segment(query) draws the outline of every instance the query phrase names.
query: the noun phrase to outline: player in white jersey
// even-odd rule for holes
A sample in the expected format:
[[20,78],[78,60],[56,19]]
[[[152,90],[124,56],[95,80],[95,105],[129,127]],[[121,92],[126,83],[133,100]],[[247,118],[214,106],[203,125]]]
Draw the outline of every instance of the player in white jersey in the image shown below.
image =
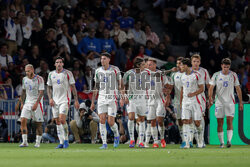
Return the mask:
[[156,125],[156,119],[158,122],[158,128],[160,135],[161,143],[161,147],[166,147],[166,143],[164,138],[165,136],[165,129],[163,121],[166,114],[165,105],[165,98],[163,93],[163,89],[165,86],[169,87],[169,81],[166,75],[162,75],[162,71],[156,69],[156,63],[157,63],[155,59],[150,58],[147,63],[148,63],[148,67],[150,74],[150,86],[148,89],[149,99],[148,103],[149,107],[149,112],[147,116],[147,120],[151,122],[151,131],[154,141],[153,148],[157,148],[159,147],[158,142],[158,133]]
[[171,76],[172,80],[172,84],[170,85],[174,85],[174,93],[175,91],[174,98],[174,110],[176,117],[178,121],[178,126],[180,134],[182,141],[182,145],[184,145],[183,132],[183,123],[181,118],[181,114],[180,99],[181,84],[181,77],[183,73],[180,68],[183,58],[184,57],[179,57],[177,60],[177,65],[176,63],[177,68],[177,72],[172,73]]
[[213,90],[216,85],[215,109],[215,115],[217,119],[218,125],[217,130],[219,139],[221,144],[220,147],[223,148],[224,146],[224,137],[223,128],[224,118],[226,115],[227,123],[227,148],[231,147],[231,141],[233,134],[233,124],[232,124],[235,112],[235,107],[234,88],[235,86],[239,101],[239,110],[243,112],[242,94],[238,78],[236,73],[232,71],[230,71],[231,61],[229,58],[224,58],[222,61],[221,66],[222,70],[214,74],[210,82],[209,95],[209,102],[211,106],[213,103]]
[[[205,88],[206,86],[208,90],[209,89],[209,85],[210,77],[208,71],[204,68],[200,67],[201,62],[201,58],[199,54],[193,54],[191,58],[192,70],[199,73],[201,75],[201,79],[204,80],[204,91],[202,92],[200,102],[201,100],[202,109],[203,113],[201,122],[202,128],[203,142],[204,140],[204,136],[205,124],[204,115],[205,117],[206,105],[207,105],[206,102]],[[193,135],[192,135],[193,133],[197,142],[198,139],[198,133],[197,128],[194,128],[194,124],[192,123],[190,127],[191,139],[191,143],[193,140]]]
[[75,102],[74,104],[76,109],[79,109],[79,105],[76,88],[75,87],[75,81],[72,72],[63,68],[64,64],[63,61],[64,61],[62,57],[57,57],[55,61],[55,64],[56,70],[53,71],[49,73],[48,77],[47,86],[48,84],[47,92],[49,100],[49,103],[52,107],[52,111],[54,119],[55,118],[57,126],[57,132],[60,143],[56,148],[68,148],[69,144],[68,139],[68,125],[66,121],[70,105],[71,97],[71,91],[72,91],[74,98]]
[[200,75],[197,73],[191,70],[191,64],[190,59],[186,58],[183,58],[181,66],[181,70],[184,72],[181,77],[181,82],[182,88],[181,86],[180,100],[180,104],[182,111],[182,116],[181,116],[183,123],[183,131],[184,143],[185,141],[183,148],[189,148],[190,146],[189,141],[190,143],[190,130],[189,130],[191,119],[193,120],[198,130],[199,139],[198,140],[198,147],[201,148],[202,146],[202,141],[201,137],[202,129],[200,124],[202,115],[202,109],[199,96],[204,90],[203,80],[202,80]]
[[44,92],[44,81],[42,77],[38,75],[34,74],[34,70],[33,65],[29,64],[25,66],[25,69],[26,77],[23,78],[22,87],[23,90],[21,96],[21,110],[22,108],[21,115],[21,127],[22,139],[23,141],[20,147],[26,147],[28,146],[27,137],[28,132],[27,127],[27,119],[31,119],[32,118],[36,123],[36,142],[35,147],[40,147],[40,143],[42,136],[42,131],[43,113],[43,100],[42,100]]
[[116,67],[109,64],[111,56],[109,53],[106,52],[101,54],[101,61],[102,67],[99,67],[95,72],[95,88],[93,92],[93,94],[91,108],[93,110],[95,109],[95,105],[94,103],[98,92],[99,94],[97,104],[97,110],[100,118],[100,122],[99,124],[100,128],[100,132],[103,144],[100,148],[101,149],[106,149],[107,147],[107,139],[106,120],[107,114],[108,116],[108,123],[110,127],[114,134],[114,148],[118,147],[119,143],[119,138],[120,138],[117,124],[115,123],[115,119],[117,111],[117,102],[118,88],[123,97],[120,98],[120,102],[121,108],[124,104],[124,87],[121,74],[119,68]]
[[137,118],[137,122],[139,122],[139,134],[138,132],[139,140],[139,147],[144,148],[144,143],[143,145],[145,133],[145,118],[147,110],[146,103],[147,94],[146,91],[146,79],[149,78],[149,72],[144,70],[145,63],[143,59],[139,57],[138,56],[135,60],[134,65],[134,69],[132,69],[128,71],[124,74],[123,80],[125,87],[125,89],[127,93],[128,101],[126,101],[127,105],[128,119],[128,129],[130,137],[130,142],[129,147],[131,148],[135,147],[134,130],[135,113],[139,117]]

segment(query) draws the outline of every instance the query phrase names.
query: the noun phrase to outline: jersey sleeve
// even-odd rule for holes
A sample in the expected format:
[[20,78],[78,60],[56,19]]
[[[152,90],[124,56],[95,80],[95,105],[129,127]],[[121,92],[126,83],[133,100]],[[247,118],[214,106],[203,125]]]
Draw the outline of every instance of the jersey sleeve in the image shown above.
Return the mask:
[[25,86],[25,78],[23,78],[22,83],[22,89],[26,89]]
[[117,81],[121,80],[122,78],[122,76],[119,68],[115,67],[117,68],[114,68],[116,75]]
[[126,86],[129,82],[129,71],[128,71],[124,74],[123,79],[124,86],[125,84]]
[[210,80],[210,77],[208,72],[205,68],[204,72],[205,70],[205,84],[209,84]]
[[204,80],[202,79],[200,74],[198,73],[194,74],[196,75],[196,77],[198,85],[203,85],[204,84]]
[[39,76],[38,79],[39,83],[38,88],[40,90],[44,90],[45,89],[44,86],[44,82],[43,78]]
[[95,83],[100,83],[100,78],[98,74],[98,70],[99,72],[98,68],[96,71],[95,69],[95,74],[94,79]]
[[52,82],[51,78],[52,76],[52,72],[50,72],[48,76],[47,84],[48,86],[52,86]]
[[70,85],[71,85],[75,84],[75,80],[73,75],[71,71],[67,71],[67,75]]
[[234,81],[234,86],[239,86],[240,85],[237,74],[235,72],[233,73]]
[[217,74],[216,73],[214,74],[213,75],[209,83],[211,85],[215,86],[216,84]]

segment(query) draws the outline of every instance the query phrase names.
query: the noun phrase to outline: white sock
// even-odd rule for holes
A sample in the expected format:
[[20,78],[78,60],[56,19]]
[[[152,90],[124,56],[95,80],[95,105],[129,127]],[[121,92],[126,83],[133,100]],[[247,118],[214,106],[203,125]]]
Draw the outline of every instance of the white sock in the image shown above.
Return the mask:
[[36,135],[36,143],[39,144],[40,144],[42,137],[43,136]]
[[62,125],[64,132],[64,139],[67,140],[68,140],[68,132],[69,134],[68,130],[68,126],[67,121],[64,125],[63,123]]
[[178,125],[180,136],[182,140],[182,142],[184,142],[183,133],[183,126],[180,126]]
[[146,143],[149,143],[151,136],[151,123],[147,123],[146,136]]
[[134,140],[134,120],[128,120],[128,128],[130,139],[130,140]]
[[189,138],[190,134],[189,136],[190,130],[189,129],[190,125],[188,124],[183,124],[183,134],[184,142],[186,142],[186,145],[189,145]]
[[103,144],[107,144],[107,135],[106,124],[103,124],[99,123],[100,129],[101,138],[103,143]]
[[143,143],[144,142],[145,130],[145,122],[140,122],[139,125],[139,137],[140,135],[139,139],[139,143]]
[[202,133],[203,131],[201,123],[200,126],[195,128],[196,130],[197,128],[198,136],[197,143],[202,144],[200,146],[204,145],[203,144],[203,140],[202,137],[203,137]]
[[111,128],[112,132],[113,130],[114,136],[114,137],[118,137],[119,135],[118,127],[116,123],[114,123],[114,124]]
[[29,143],[27,141],[27,134],[22,134],[22,139],[24,144],[25,144]]
[[202,130],[202,135],[201,133],[202,137],[203,143],[205,143],[204,137],[205,129],[205,121],[203,116],[201,120]]
[[156,125],[155,127],[151,127],[151,131],[154,141],[154,143],[158,143],[158,133]]
[[218,137],[221,144],[224,144],[224,132],[218,132]]
[[158,126],[159,134],[160,134],[160,138],[161,140],[164,139],[165,131],[165,127],[163,126],[164,127]]
[[64,143],[64,130],[62,125],[56,125],[57,129],[57,134],[61,145],[62,144]]
[[190,123],[192,124],[189,124],[189,138],[190,136],[189,141],[191,141],[191,143],[193,143],[194,135],[195,126],[194,123]]
[[227,140],[231,143],[232,138],[233,134],[233,130],[227,130]]

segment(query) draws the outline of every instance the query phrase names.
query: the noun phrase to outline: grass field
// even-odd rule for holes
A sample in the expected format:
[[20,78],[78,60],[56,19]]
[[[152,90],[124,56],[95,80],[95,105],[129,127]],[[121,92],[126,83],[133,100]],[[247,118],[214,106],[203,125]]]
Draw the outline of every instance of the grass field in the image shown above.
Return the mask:
[[208,146],[204,149],[197,149],[195,148],[187,150],[179,149],[179,145],[169,145],[165,148],[153,149],[152,148],[146,149],[140,149],[136,148],[132,149],[128,148],[128,145],[120,145],[119,148],[113,149],[111,144],[107,150],[98,150],[101,145],[79,144],[72,145],[67,149],[55,149],[56,145],[54,144],[42,144],[40,148],[34,148],[32,143],[28,148],[19,148],[17,144],[0,144],[0,166],[5,167],[73,167],[77,166],[81,167],[85,166],[90,167],[94,166],[105,167],[121,166],[122,167],[128,166],[133,167],[156,167],[164,166],[203,167],[208,166],[213,167],[217,166],[222,167],[236,167],[250,166],[250,146],[233,146],[229,149],[225,148],[221,149],[216,146]]

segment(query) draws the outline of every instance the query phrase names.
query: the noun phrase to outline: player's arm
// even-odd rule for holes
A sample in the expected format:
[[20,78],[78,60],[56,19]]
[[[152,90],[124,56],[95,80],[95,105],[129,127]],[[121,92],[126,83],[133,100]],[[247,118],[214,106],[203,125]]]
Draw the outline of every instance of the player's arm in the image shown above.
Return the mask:
[[120,106],[123,107],[125,98],[125,87],[123,83],[123,80],[121,79],[117,82],[119,82],[118,90],[119,90],[121,95],[122,95],[120,99]]
[[74,96],[75,104],[74,104],[76,109],[78,110],[79,108],[79,104],[77,92],[75,85],[76,84],[71,84],[71,88],[73,96]]
[[94,103],[97,95],[98,95],[100,83],[95,83],[94,89],[93,90],[92,101],[90,109],[93,111],[95,108],[95,104]]
[[242,111],[243,111],[243,107],[242,96],[242,92],[240,86],[235,86],[237,94],[239,101],[239,108],[240,106],[239,110]]
[[198,90],[192,93],[190,93],[189,92],[188,97],[192,97],[196,96],[200,94],[204,91],[204,85],[202,84],[200,85],[198,85]]
[[22,89],[22,92],[20,97],[21,101],[21,110],[23,107],[23,105],[25,101],[26,97],[26,90],[24,89]]
[[37,109],[39,102],[40,104],[41,98],[42,98],[44,94],[44,90],[39,90],[39,94],[38,98],[36,102],[32,107],[33,112],[34,111]]
[[209,108],[212,106],[213,102],[213,91],[215,86],[214,85],[210,85],[209,89],[208,89],[209,103]]
[[182,106],[183,94],[183,87],[181,87],[180,96],[180,107],[182,110]]
[[49,86],[48,84],[47,89],[47,93],[49,100],[49,104],[52,106],[54,106],[54,100],[52,98],[52,86]]

